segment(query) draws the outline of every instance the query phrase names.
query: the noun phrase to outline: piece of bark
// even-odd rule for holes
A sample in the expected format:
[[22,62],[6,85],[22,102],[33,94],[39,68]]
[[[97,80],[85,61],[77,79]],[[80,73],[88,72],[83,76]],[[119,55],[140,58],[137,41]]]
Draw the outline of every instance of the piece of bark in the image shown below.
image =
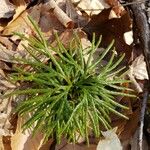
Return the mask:
[[[132,8],[135,23],[136,27],[138,30],[139,35],[139,39],[143,48],[143,54],[145,57],[146,65],[148,73],[149,79],[150,79],[150,36],[150,31],[147,19],[145,10],[143,10],[141,4],[138,4],[138,1],[136,0],[137,2],[137,4],[131,5],[131,10]],[[144,91],[142,104],[141,111],[140,119],[139,134],[139,150],[142,150],[143,145],[142,140],[143,142],[143,133],[144,119],[147,103],[149,95],[150,84],[150,80],[147,83],[146,81],[145,84],[145,89]],[[130,2],[135,2],[135,0],[130,0]]]

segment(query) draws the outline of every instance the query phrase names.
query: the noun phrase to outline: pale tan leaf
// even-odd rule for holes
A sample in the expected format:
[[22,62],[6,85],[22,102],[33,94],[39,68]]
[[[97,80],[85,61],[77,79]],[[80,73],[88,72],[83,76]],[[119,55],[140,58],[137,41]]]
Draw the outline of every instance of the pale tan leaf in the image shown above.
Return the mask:
[[3,35],[12,35],[13,32],[18,32],[23,33],[27,32],[28,27],[27,23],[26,23],[28,19],[27,18],[28,13],[27,12],[23,12],[16,20],[12,22],[7,26],[5,28],[3,32]]
[[133,76],[137,79],[141,80],[148,79],[148,75],[146,67],[146,64],[144,60],[144,56],[142,54],[136,58],[130,67],[130,71]]
[[131,45],[133,42],[133,31],[127,31],[129,32],[125,32],[124,35],[124,39],[126,44]]
[[24,0],[19,0],[19,2],[18,6],[15,10],[15,13],[13,17],[12,21],[9,22],[8,25],[12,23],[17,17],[19,17],[20,14],[25,10],[27,6]]
[[[103,9],[111,7],[104,1],[106,0],[81,0],[78,5],[79,8],[83,10],[85,10],[85,12],[89,15],[99,14]],[[76,0],[72,0],[73,3],[76,3],[77,1]]]
[[36,6],[32,8],[27,11],[22,12],[20,16],[19,14],[19,17],[18,17],[12,22],[7,26],[5,28],[3,32],[3,35],[12,35],[13,32],[26,33],[30,34],[32,29],[31,26],[31,24],[28,18],[28,14],[29,15],[37,22],[39,22],[40,14],[40,6]]
[[14,15],[15,6],[10,3],[9,0],[1,0],[0,7],[0,18],[8,18],[12,17],[13,13]]
[[102,136],[103,135],[105,139],[104,140],[100,140],[97,147],[97,150],[122,150],[121,142],[120,141],[116,133],[117,128],[114,128],[114,129],[106,131],[107,132],[102,132]]
[[24,122],[22,118],[19,118],[17,124],[17,128],[15,133],[11,138],[11,146],[12,150],[39,150],[40,146],[41,147],[43,140],[43,135],[40,133],[38,133],[34,136],[32,136],[31,132],[28,130],[26,130],[23,134],[22,130],[21,126],[22,126]]

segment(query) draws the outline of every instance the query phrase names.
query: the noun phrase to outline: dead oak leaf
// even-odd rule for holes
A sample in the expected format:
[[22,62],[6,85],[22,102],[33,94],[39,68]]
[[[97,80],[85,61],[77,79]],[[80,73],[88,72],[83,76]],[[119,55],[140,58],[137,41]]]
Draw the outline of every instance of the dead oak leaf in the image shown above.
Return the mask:
[[102,41],[101,46],[105,48],[108,46],[113,39],[115,40],[115,44],[116,50],[118,53],[124,53],[126,54],[126,58],[129,59],[131,55],[131,46],[127,44],[126,43],[124,39],[124,33],[125,33],[131,30],[131,28],[132,22],[130,17],[128,13],[126,12],[119,18],[115,18],[109,19],[109,14],[110,16],[111,9],[108,9],[104,10],[100,13],[97,15],[93,15],[90,22],[86,25],[83,29],[90,37],[91,38],[93,34],[94,31],[98,40],[100,35],[102,35]]

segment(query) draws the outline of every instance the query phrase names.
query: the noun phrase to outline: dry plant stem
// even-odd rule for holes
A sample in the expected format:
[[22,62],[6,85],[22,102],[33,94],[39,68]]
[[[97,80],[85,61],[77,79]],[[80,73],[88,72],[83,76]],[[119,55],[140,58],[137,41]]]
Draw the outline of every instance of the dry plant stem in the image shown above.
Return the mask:
[[74,26],[74,22],[70,19],[72,18],[69,18],[65,12],[60,8],[54,0],[48,0],[50,1],[45,4],[51,9],[53,9],[53,11],[58,20],[67,28],[73,28]]
[[[135,5],[131,5],[131,9],[132,9],[135,21],[136,27],[137,27],[140,34],[139,37],[140,40],[143,48],[143,54],[145,57],[146,65],[148,73],[148,75],[150,80],[150,31],[146,16],[144,10],[142,10],[141,4],[134,4]],[[143,133],[144,117],[147,104],[147,103],[149,92],[150,81],[146,82],[145,83],[145,88],[146,90],[144,92],[142,104],[140,120],[139,135],[139,150],[142,150],[142,145]],[[135,2],[135,0],[130,1],[133,2]],[[138,1],[136,2],[138,3]]]

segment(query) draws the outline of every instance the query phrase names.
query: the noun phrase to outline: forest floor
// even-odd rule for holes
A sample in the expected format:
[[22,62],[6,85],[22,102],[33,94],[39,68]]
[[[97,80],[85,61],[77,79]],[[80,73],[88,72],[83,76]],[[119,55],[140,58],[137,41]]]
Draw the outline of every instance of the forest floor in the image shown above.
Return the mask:
[[[83,138],[79,139],[78,144],[70,144],[63,138],[61,144],[56,145],[51,138],[45,145],[41,144],[43,139],[42,133],[37,133],[33,138],[31,133],[27,131],[23,134],[21,127],[23,122],[21,117],[13,113],[18,101],[13,97],[4,99],[0,99],[0,150],[53,150],[106,150],[107,148],[110,150],[146,150],[150,149],[150,104],[149,93],[150,57],[150,1],[148,0],[101,0],[1,0],[0,11],[0,94],[2,95],[15,89],[16,85],[10,82],[7,77],[12,71],[14,66],[18,66],[19,62],[11,58],[15,56],[25,57],[25,50],[22,44],[27,45],[27,41],[23,41],[17,36],[13,34],[14,32],[21,33],[28,36],[35,34],[27,16],[30,16],[36,21],[48,42],[54,43],[54,32],[58,33],[60,39],[64,45],[68,44],[73,35],[73,31],[77,32],[82,42],[82,46],[85,47],[90,46],[93,33],[95,33],[97,40],[101,34],[102,36],[101,48],[106,48],[114,38],[115,41],[114,46],[118,56],[125,53],[125,58],[121,65],[126,66],[128,71],[127,78],[131,80],[131,83],[125,86],[132,88],[137,98],[133,99],[128,97],[115,98],[122,104],[124,104],[130,108],[123,113],[129,118],[128,120],[118,117],[112,116],[111,125],[114,129],[107,131],[105,131],[102,140],[89,135],[90,139],[90,145],[88,148]],[[97,148],[99,144],[101,148]]]

